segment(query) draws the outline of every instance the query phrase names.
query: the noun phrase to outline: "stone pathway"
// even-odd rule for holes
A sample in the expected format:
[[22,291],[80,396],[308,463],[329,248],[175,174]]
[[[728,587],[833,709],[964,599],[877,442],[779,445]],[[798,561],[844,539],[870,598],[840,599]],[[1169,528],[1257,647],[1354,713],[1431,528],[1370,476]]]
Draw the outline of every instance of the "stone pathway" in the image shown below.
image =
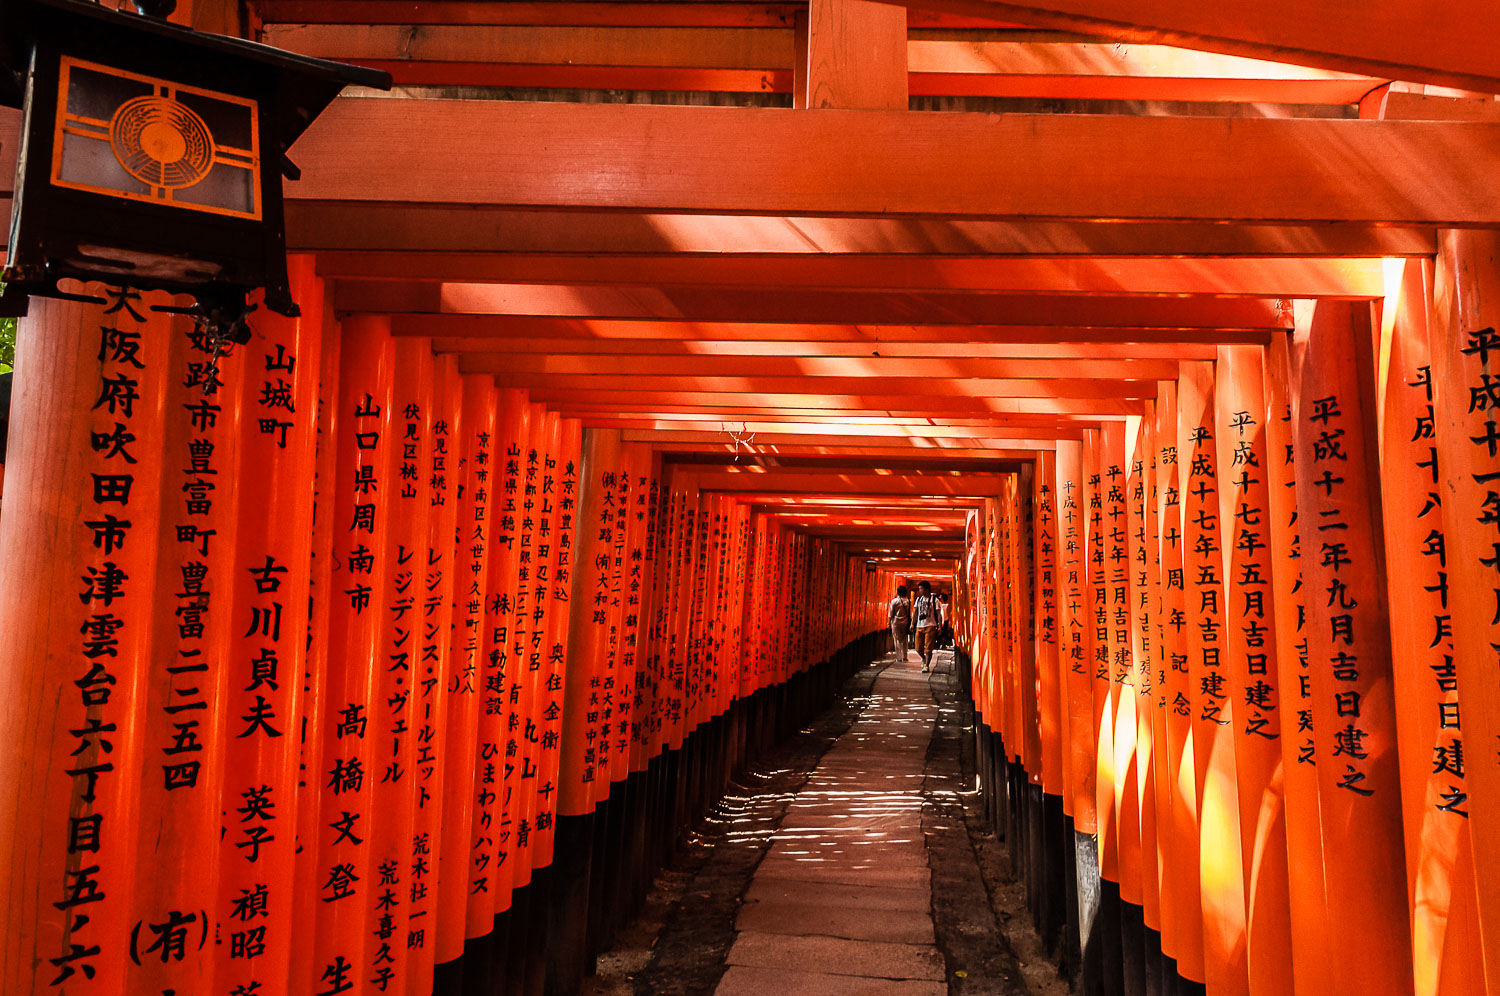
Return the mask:
[[788,805],[786,813],[752,879],[735,923],[737,936],[727,955],[727,968],[715,992],[721,996],[886,996],[937,996],[948,992],[943,954],[937,948],[932,911],[931,874],[923,833],[924,768],[938,708],[914,654],[911,660],[887,667],[875,681],[869,706],[823,758]]

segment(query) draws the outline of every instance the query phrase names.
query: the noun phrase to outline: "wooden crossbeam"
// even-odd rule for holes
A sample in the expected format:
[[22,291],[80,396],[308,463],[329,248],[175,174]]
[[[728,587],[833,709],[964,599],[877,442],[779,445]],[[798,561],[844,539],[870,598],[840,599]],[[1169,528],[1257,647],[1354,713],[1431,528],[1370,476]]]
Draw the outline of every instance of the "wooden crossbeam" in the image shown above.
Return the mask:
[[319,254],[318,269],[323,276],[347,279],[441,281],[449,283],[538,284],[546,285],[811,289],[918,292],[931,288],[1016,293],[1255,296],[1259,297],[1375,299],[1384,295],[1383,274],[1379,259],[1284,258],[1149,259],[1100,256],[1036,259],[954,256],[942,258],[865,254],[811,255],[722,253],[697,257],[668,253],[633,255],[413,253],[409,252]]
[[1177,342],[1038,342],[1034,343],[953,341],[936,342],[679,339],[541,339],[534,335],[499,338],[440,338],[429,341],[436,353],[501,354],[517,357],[531,355],[586,357],[700,357],[710,359],[764,357],[868,358],[874,356],[890,358],[1020,359],[1049,360],[1084,358],[1099,359],[1214,360],[1218,354],[1215,343]]
[[[673,319],[626,320],[559,318],[540,316],[397,313],[391,319],[393,335],[423,336],[444,342],[474,341],[474,351],[503,351],[508,344],[524,342],[556,343],[566,353],[576,344],[646,338],[677,341],[712,340],[782,344],[787,350],[803,343],[853,343],[874,351],[891,344],[1025,344],[1029,346],[1067,344],[1188,344],[1225,343],[1266,344],[1272,332],[1271,326],[1237,326],[1207,315],[1208,325],[1144,326],[1117,323],[1090,325],[1049,324],[951,325],[714,322]],[[1180,313],[1171,317],[1180,321],[1194,316]],[[1106,321],[1113,316],[1103,314],[1094,317]]]
[[1178,377],[1178,362],[1172,359],[1007,359],[961,358],[742,356],[583,356],[560,354],[465,354],[461,365],[466,371],[502,374],[509,377],[575,377],[588,384],[606,379],[691,378],[706,385],[725,378],[745,383],[782,379],[808,379],[823,383],[862,378],[881,378],[888,384],[900,380],[940,380],[946,382],[1012,380],[1043,382],[1043,387],[1051,387],[1053,381],[1086,380],[1151,381]]
[[1125,399],[1150,400],[1157,396],[1156,382],[1081,379],[987,378],[950,382],[925,378],[888,379],[882,382],[860,377],[744,377],[697,375],[665,376],[597,375],[593,376],[511,373],[502,364],[470,363],[460,363],[462,373],[492,373],[498,386],[528,388],[537,396],[567,393],[577,397],[591,397],[597,393],[620,391],[663,394],[697,392],[763,397],[774,396],[799,396],[814,398],[853,394],[874,388],[907,398],[907,405],[924,406],[931,398],[1018,399],[1042,400],[1051,398],[1121,400]]
[[[415,252],[616,253],[781,253],[802,256],[818,253],[872,253],[929,256],[968,255],[1236,256],[1365,257],[1434,255],[1435,235],[1429,230],[1337,222],[1314,225],[1222,225],[1214,223],[1138,223],[834,217],[769,217],[586,210],[553,211],[422,204],[348,204],[292,201],[287,207],[287,243],[294,249]],[[0,136],[4,135],[6,109],[0,108]],[[0,173],[0,187],[8,184],[11,172]]]
[[970,325],[1025,324],[1084,327],[1231,328],[1277,328],[1290,326],[1290,309],[1274,298],[1146,297],[1114,295],[1023,294],[929,291],[888,293],[791,289],[770,294],[763,289],[680,287],[674,288],[452,283],[401,283],[389,281],[336,281],[335,307],[348,312],[509,315],[544,317],[800,324]]
[[[531,389],[532,400],[553,406],[579,401],[620,407],[676,404],[688,406],[763,405],[788,408],[839,409],[854,412],[908,411],[918,404],[911,395],[870,393],[834,394],[712,392],[701,390],[637,390],[593,389],[587,390],[547,388]],[[1075,398],[1049,395],[1037,398],[1020,398],[934,394],[920,398],[920,407],[935,413],[985,413],[1026,414],[1053,417],[1081,416],[1085,420],[1145,414],[1143,401],[1130,399]],[[866,383],[865,390],[880,391],[879,385]]]
[[1500,164],[1500,125],[1419,122],[1032,115],[827,110],[814,114],[785,109],[340,98],[311,126],[294,151],[304,178],[287,186],[291,199],[357,202],[449,203],[766,215],[889,215],[939,217],[1307,223],[1333,220],[1452,226],[1500,224],[1500,189],[1488,181]]
[[[635,2],[605,0],[508,0],[502,4],[487,0],[424,0],[420,4],[404,0],[251,0],[262,24],[407,24],[548,25],[638,27],[644,26],[790,28],[803,3],[677,2],[670,0]],[[936,11],[914,10],[907,13],[909,27],[921,29],[997,29],[1022,27],[1008,22]]]
[[900,0],[911,7],[1018,20],[1041,27],[1080,31],[1128,42],[1159,43],[1364,74],[1500,93],[1500,57],[1491,41],[1500,33],[1500,7],[1453,0],[1389,0],[1359,7],[1355,16],[1347,5],[1296,0],[1238,0],[1234,4],[1212,5],[1183,0],[1040,0],[1031,3],[1012,0]]

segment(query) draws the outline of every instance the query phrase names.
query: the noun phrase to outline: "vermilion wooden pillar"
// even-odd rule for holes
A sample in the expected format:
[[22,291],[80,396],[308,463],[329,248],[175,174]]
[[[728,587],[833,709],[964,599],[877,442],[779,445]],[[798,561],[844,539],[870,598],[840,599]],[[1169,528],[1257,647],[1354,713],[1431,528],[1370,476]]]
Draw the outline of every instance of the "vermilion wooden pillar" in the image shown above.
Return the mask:
[[[357,315],[344,322],[338,397],[341,417],[334,469],[332,523],[334,534],[326,665],[319,714],[308,719],[321,727],[322,752],[306,777],[321,788],[315,836],[302,845],[317,848],[316,884],[318,899],[310,980],[293,980],[292,990],[363,976],[367,968],[367,947],[371,941],[365,916],[375,880],[368,843],[376,818],[372,800],[377,775],[371,773],[374,755],[370,727],[374,704],[375,675],[370,663],[385,654],[382,638],[389,559],[385,557],[391,517],[394,347],[386,319]],[[254,631],[271,636],[290,623],[272,602],[253,615]]]
[[1308,647],[1329,918],[1325,944],[1364,953],[1341,964],[1328,981],[1336,993],[1409,993],[1412,979],[1391,665],[1383,574],[1385,566],[1378,529],[1380,500],[1370,403],[1374,377],[1361,378],[1361,347],[1368,361],[1371,331],[1369,305],[1320,301],[1313,314],[1296,415],[1298,529],[1307,602]]
[[586,569],[581,565],[578,546],[581,525],[580,484],[583,475],[580,421],[548,412],[542,418],[543,453],[552,456],[552,474],[557,496],[552,521],[552,548],[549,561],[552,577],[546,609],[543,664],[537,673],[536,714],[539,718],[541,751],[533,821],[537,835],[532,861],[535,868],[545,867],[552,862],[556,815],[560,812],[559,799],[564,692],[572,667],[583,666],[571,643],[571,619],[580,589],[573,579]]
[[[1442,804],[1466,810],[1476,863],[1480,928],[1488,990],[1500,990],[1500,867],[1490,857],[1500,851],[1500,759],[1493,749],[1500,739],[1500,695],[1496,691],[1496,647],[1500,639],[1500,479],[1496,385],[1500,378],[1500,344],[1494,331],[1500,324],[1496,295],[1500,282],[1500,242],[1490,233],[1449,231],[1442,234],[1434,287],[1432,354],[1437,442],[1443,482],[1442,509],[1456,668],[1463,710],[1442,706],[1438,723],[1439,733],[1474,745],[1464,766],[1465,777],[1450,779]],[[1451,748],[1444,766],[1453,775]],[[1434,768],[1446,755],[1434,754]]]
[[1290,335],[1275,335],[1263,358],[1268,490],[1267,494],[1271,563],[1276,617],[1277,659],[1284,710],[1281,743],[1289,876],[1289,914],[1291,930],[1294,983],[1298,992],[1322,992],[1331,963],[1321,955],[1327,911],[1323,869],[1321,811],[1312,735],[1312,698],[1307,637],[1307,590],[1303,583],[1303,561],[1297,529],[1296,460],[1292,437],[1296,377],[1305,345],[1306,323],[1300,321],[1295,346]]
[[[530,435],[529,405],[524,390],[506,389],[498,391],[495,445],[489,475],[491,540],[480,649],[481,685],[472,771],[474,775],[470,865],[465,935],[472,939],[490,933],[496,913],[510,909],[517,825],[526,817],[524,802],[516,809],[520,795],[534,783],[534,759],[526,756],[535,728],[520,730],[520,720],[531,716],[510,703],[512,697],[519,698],[525,654],[516,655],[518,616],[523,617],[531,603],[529,579],[524,592],[517,580],[521,528],[525,529],[528,578],[534,553],[532,512],[523,512],[527,453],[536,453]],[[540,485],[540,459],[531,465],[530,502],[534,509]],[[507,729],[507,717],[516,712],[517,728]],[[507,751],[507,739],[516,745],[516,751]]]
[[365,740],[367,773],[374,786],[367,846],[372,877],[366,897],[368,944],[364,974],[378,990],[398,992],[405,988],[410,950],[406,937],[411,909],[411,852],[416,810],[413,771],[418,741],[411,734],[413,696],[420,696],[425,594],[428,583],[427,549],[432,505],[427,469],[431,461],[434,364],[429,340],[405,337],[395,342],[387,479],[378,485],[386,491],[387,530],[384,547],[375,553],[388,561],[381,606],[379,655],[370,663],[376,675]]
[[1133,711],[1136,726],[1132,796],[1137,815],[1140,878],[1144,924],[1152,930],[1161,930],[1161,902],[1156,843],[1158,837],[1154,759],[1155,680],[1155,617],[1158,595],[1156,581],[1157,563],[1154,504],[1155,402],[1146,402],[1147,411],[1133,435],[1126,493],[1129,525],[1128,550],[1129,601],[1133,666],[1129,691],[1133,693]]
[[[145,751],[161,747],[142,743],[140,720],[151,652],[165,390],[171,320],[145,309],[165,298],[128,300],[115,293],[117,305],[35,300],[20,328],[5,477],[6,513],[0,520],[0,661],[0,685],[8,705],[0,716],[0,866],[6,874],[0,989],[13,994],[55,992],[60,985],[123,993],[129,957],[131,897],[137,873],[138,780]],[[159,935],[142,924],[138,954]],[[162,778],[159,753],[150,762]]]
[[[324,783],[317,773],[322,770],[323,725],[320,721],[330,645],[330,622],[334,599],[342,594],[333,587],[333,552],[336,535],[342,535],[333,523],[339,462],[339,428],[344,425],[338,393],[342,360],[342,332],[325,285],[322,302],[322,332],[318,371],[314,450],[313,509],[309,587],[309,621],[301,691],[304,721],[300,725],[296,817],[295,879],[298,883],[316,879],[321,856],[317,845]],[[315,945],[303,938],[301,943],[292,943],[288,988],[294,990],[309,986],[314,980]],[[297,888],[292,900],[294,922],[314,923],[322,903],[316,890]]]
[[[231,354],[240,369],[240,417],[232,422],[238,442],[234,533],[204,536],[201,525],[185,532],[202,545],[234,543],[234,572],[227,602],[230,628],[225,657],[228,685],[226,712],[237,735],[259,711],[276,716],[268,725],[256,725],[249,736],[225,738],[223,803],[215,803],[215,837],[221,871],[216,909],[221,926],[213,989],[224,992],[259,981],[264,993],[287,994],[292,951],[306,934],[295,929],[299,790],[308,622],[314,516],[313,489],[320,370],[324,344],[323,289],[307,256],[291,260],[292,289],[303,315],[294,320],[264,313],[253,326],[252,339]],[[251,626],[254,615],[281,604],[285,625],[274,635]]]
[[[169,372],[166,383],[159,532],[153,536],[119,525],[135,544],[157,544],[156,601],[151,619],[152,663],[142,690],[141,765],[138,789],[138,862],[158,872],[138,878],[126,920],[133,934],[126,980],[127,990],[202,989],[212,985],[216,948],[207,942],[206,922],[217,905],[221,864],[162,861],[166,855],[211,854],[219,842],[226,753],[235,743],[241,725],[225,707],[230,665],[225,652],[233,629],[228,605],[236,571],[237,445],[240,441],[242,351],[228,357],[185,319],[176,319],[169,330]],[[132,491],[130,520],[137,521],[145,495]],[[185,942],[180,950],[167,946],[176,937]],[[289,868],[289,852],[277,856]],[[285,796],[290,785],[276,785]]]
[[1184,579],[1190,709],[1199,821],[1199,860],[1205,973],[1208,986],[1217,994],[1247,992],[1244,886],[1236,778],[1234,723],[1241,710],[1228,668],[1224,628],[1225,566],[1219,497],[1223,484],[1216,455],[1214,417],[1214,375],[1210,363],[1183,363],[1178,407],[1179,485],[1183,507]]
[[1155,404],[1162,598],[1159,614],[1160,672],[1163,719],[1159,768],[1158,865],[1167,871],[1163,879],[1164,952],[1177,960],[1177,970],[1185,979],[1204,981],[1202,926],[1198,846],[1198,794],[1191,724],[1193,691],[1189,681],[1189,656],[1184,574],[1185,558],[1183,507],[1180,474],[1181,453],[1177,410],[1177,382],[1161,382]]
[[1061,722],[1062,698],[1059,691],[1061,676],[1059,665],[1060,637],[1058,621],[1060,582],[1058,567],[1059,543],[1056,496],[1056,455],[1052,450],[1040,454],[1034,479],[1036,522],[1034,536],[1035,587],[1033,591],[1037,664],[1038,735],[1041,785],[1048,794],[1061,796],[1063,790],[1062,775],[1063,753]]
[[450,645],[450,669],[446,685],[445,746],[442,835],[437,864],[439,893],[436,922],[432,927],[437,945],[435,956],[437,963],[452,961],[463,953],[472,853],[472,815],[475,802],[474,760],[477,750],[478,719],[483,695],[482,659],[483,611],[488,592],[488,559],[492,550],[494,491],[500,465],[497,443],[497,392],[491,379],[483,375],[463,375],[462,435],[455,443],[459,458],[456,474],[459,482],[455,536],[457,549],[453,596],[454,606]]
[[1396,293],[1387,295],[1382,323],[1383,382],[1380,433],[1385,545],[1392,583],[1389,588],[1392,652],[1415,993],[1419,996],[1445,996],[1484,990],[1483,969],[1469,810],[1449,798],[1454,791],[1464,792],[1470,754],[1460,728],[1443,728],[1443,716],[1460,709],[1449,560],[1460,554],[1448,547],[1442,514],[1447,475],[1441,473],[1436,414],[1440,394],[1450,394],[1458,384],[1434,380],[1430,345],[1432,263],[1423,259],[1403,263]]
[[1246,948],[1250,992],[1289,992],[1292,988],[1292,937],[1288,912],[1288,868],[1281,743],[1286,700],[1278,668],[1268,478],[1270,457],[1267,447],[1261,347],[1237,344],[1218,348],[1214,424],[1220,480],[1219,509],[1226,552],[1225,641],[1227,670],[1236,702],[1233,728],[1246,910]]
[[436,949],[435,938],[428,938],[427,925],[436,923],[438,904],[437,873],[444,818],[445,740],[451,650],[450,639],[458,552],[454,541],[461,483],[460,447],[463,436],[462,380],[452,355],[437,357],[434,363],[430,460],[428,467],[428,525],[424,561],[420,665],[411,695],[409,724],[415,750],[410,773],[415,809],[406,867],[408,891],[408,955],[407,996],[426,996],[431,990]]

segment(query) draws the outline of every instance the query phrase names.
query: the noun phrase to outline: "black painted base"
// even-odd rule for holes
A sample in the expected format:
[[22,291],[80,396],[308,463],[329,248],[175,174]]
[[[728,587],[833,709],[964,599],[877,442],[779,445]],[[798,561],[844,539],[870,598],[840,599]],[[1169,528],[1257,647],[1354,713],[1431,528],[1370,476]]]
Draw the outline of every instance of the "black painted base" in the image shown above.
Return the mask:
[[[1058,964],[1060,974],[1085,996],[1203,996],[1204,985],[1179,976],[1175,960],[1163,954],[1160,933],[1146,925],[1142,906],[1122,900],[1118,884],[1101,878],[1095,836],[1077,832],[1059,796],[1045,794],[1040,786],[1031,784],[1024,768],[1010,757],[999,733],[974,714],[976,772],[982,807],[998,838],[1007,842],[1015,875],[1025,888],[1028,910],[1035,927]],[[962,689],[972,689],[971,661],[961,650],[955,654],[955,667]]]
[[586,816],[557,816],[553,864],[534,871],[530,884],[514,891],[510,909],[496,917],[493,932],[466,942],[462,957],[435,967],[433,996],[577,996],[599,955],[640,910],[657,871],[667,864],[687,832],[710,811],[735,776],[832,704],[848,677],[883,654],[884,630],[860,638],[827,660],[778,685],[762,689],[686,735],[681,748],[664,750],[644,769],[611,784],[608,799]]

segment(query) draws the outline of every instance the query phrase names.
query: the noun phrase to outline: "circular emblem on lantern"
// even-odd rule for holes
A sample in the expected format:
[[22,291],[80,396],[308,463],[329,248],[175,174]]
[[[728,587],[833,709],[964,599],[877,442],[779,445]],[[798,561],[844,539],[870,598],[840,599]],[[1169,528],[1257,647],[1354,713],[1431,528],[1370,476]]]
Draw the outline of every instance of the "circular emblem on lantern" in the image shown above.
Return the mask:
[[131,99],[117,109],[110,123],[110,142],[115,156],[123,168],[137,179],[155,188],[177,189],[193,186],[209,174],[214,162],[214,144],[206,122],[190,108],[174,99],[156,95]]

